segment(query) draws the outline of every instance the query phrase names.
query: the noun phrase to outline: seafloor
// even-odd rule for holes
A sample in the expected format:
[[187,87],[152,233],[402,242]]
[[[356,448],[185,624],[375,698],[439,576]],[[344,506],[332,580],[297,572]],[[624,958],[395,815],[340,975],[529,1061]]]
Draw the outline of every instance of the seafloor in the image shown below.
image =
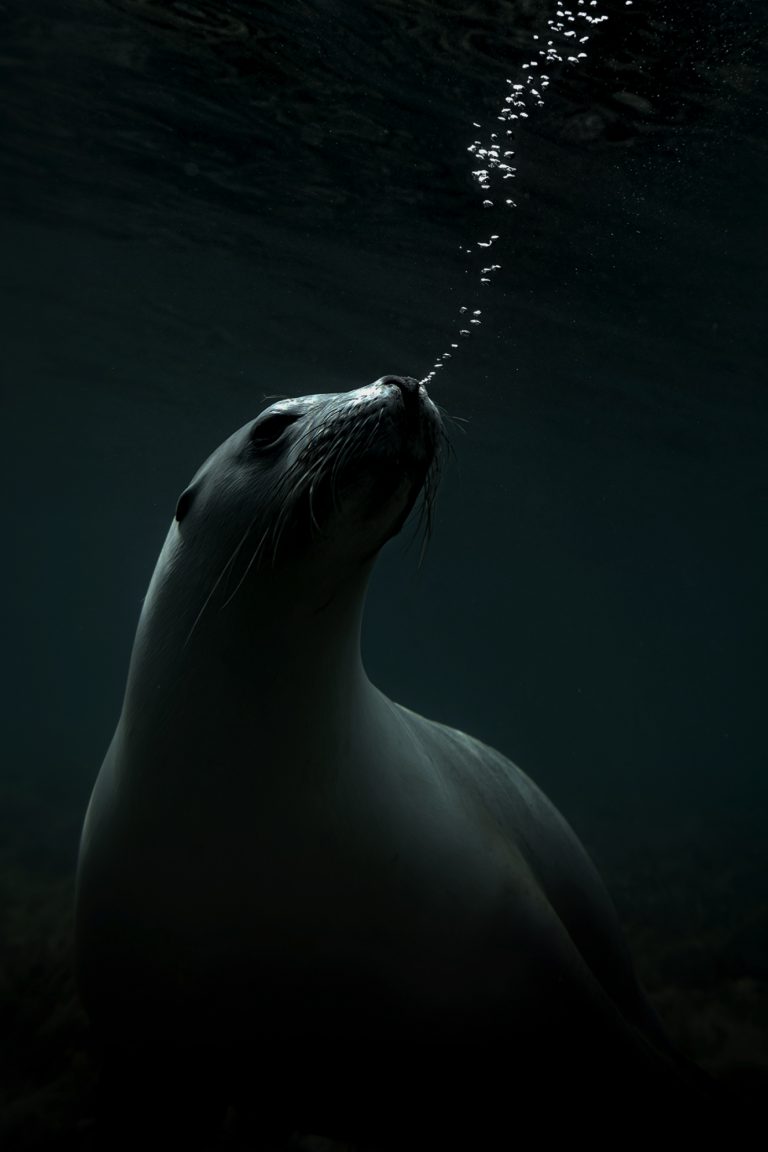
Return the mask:
[[[618,906],[643,983],[678,1046],[726,1085],[737,1112],[759,1102],[768,1089],[768,850],[756,817],[723,812],[711,816],[707,827],[666,827],[662,815],[603,814],[601,821],[574,816],[575,824],[599,865]],[[57,845],[32,813],[4,833],[4,858],[0,872],[0,1016],[1,1058],[0,1143],[6,1152],[22,1149],[88,1149],[91,1141],[96,1065],[90,1049],[88,1024],[76,998],[71,970],[73,873],[65,860],[75,852],[78,818],[60,819]],[[286,1149],[341,1152],[345,1146],[298,1133]],[[222,1147],[244,1149],[254,1146],[232,1126],[221,1136]],[[24,861],[47,859],[45,868]]]

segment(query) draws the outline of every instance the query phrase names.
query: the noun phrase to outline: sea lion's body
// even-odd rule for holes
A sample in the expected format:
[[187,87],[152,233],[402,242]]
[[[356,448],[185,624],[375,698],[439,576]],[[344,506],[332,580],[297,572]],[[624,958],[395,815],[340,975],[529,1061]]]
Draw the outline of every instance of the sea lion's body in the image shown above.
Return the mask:
[[[242,429],[207,462],[181,502],[148,592],[134,648],[123,712],[92,797],[83,836],[78,885],[78,961],[82,995],[121,1084],[161,1082],[155,1096],[191,1118],[202,1101],[250,1106],[277,1125],[420,1147],[470,1147],[472,1134],[547,1130],[547,1103],[591,1117],[595,1087],[619,1109],[675,1100],[686,1082],[635,979],[610,900],[574,832],[534,784],[503,756],[478,741],[392,703],[368,681],[360,657],[360,626],[368,574],[382,541],[399,528],[431,463],[439,422],[424,392],[394,377],[354,394],[291,402],[299,414],[254,465],[251,444],[261,451],[258,430]],[[336,489],[301,492],[312,506],[308,527],[292,511],[283,544],[264,559],[265,522],[247,510],[250,491],[266,506],[278,499],[274,476],[313,474],[309,451],[355,419],[366,428],[352,455],[334,470]]]

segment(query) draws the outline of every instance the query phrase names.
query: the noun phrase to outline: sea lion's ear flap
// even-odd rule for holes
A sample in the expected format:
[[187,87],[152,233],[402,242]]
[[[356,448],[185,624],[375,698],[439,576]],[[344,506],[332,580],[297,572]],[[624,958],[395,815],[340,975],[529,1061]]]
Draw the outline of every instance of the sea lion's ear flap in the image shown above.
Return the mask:
[[189,487],[180,495],[175,512],[175,519],[177,523],[181,523],[190,508],[195,496],[195,489]]

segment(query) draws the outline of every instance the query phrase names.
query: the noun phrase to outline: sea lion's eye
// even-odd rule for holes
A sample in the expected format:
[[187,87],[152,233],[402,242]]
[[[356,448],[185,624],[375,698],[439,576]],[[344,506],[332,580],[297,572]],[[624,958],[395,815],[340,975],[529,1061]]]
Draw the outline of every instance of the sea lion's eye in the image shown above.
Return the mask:
[[275,444],[285,430],[298,419],[298,414],[289,412],[276,412],[265,415],[252,426],[249,436],[251,443],[258,447],[263,447]]

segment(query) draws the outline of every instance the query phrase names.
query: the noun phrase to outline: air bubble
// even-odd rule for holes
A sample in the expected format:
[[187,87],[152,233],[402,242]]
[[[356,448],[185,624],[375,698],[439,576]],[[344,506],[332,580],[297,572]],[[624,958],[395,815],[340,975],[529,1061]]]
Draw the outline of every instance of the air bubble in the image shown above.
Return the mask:
[[[554,0],[551,10],[553,15],[545,21],[549,31],[543,44],[539,33],[531,33],[530,58],[519,63],[518,78],[506,76],[507,91],[500,94],[501,104],[495,119],[505,125],[503,135],[509,145],[516,133],[515,121],[530,119],[529,107],[543,107],[551,76],[543,69],[578,65],[588,54],[577,49],[589,42],[590,36],[584,27],[600,25],[609,18],[595,10],[591,14],[584,9],[597,9],[599,0],[571,0],[572,8],[564,7],[569,0]],[[516,154],[510,147],[502,153],[498,142],[500,130],[487,133],[486,140],[476,139],[465,150],[484,166],[472,170],[472,177],[483,194],[492,193],[494,182],[516,179],[517,167],[505,162]],[[500,236],[492,233],[488,239],[474,242],[474,247],[461,245],[461,250],[470,258],[477,250],[490,249]],[[501,265],[491,264],[474,271],[480,286],[487,286]],[[422,382],[428,382],[452,355],[447,351],[442,353]],[[472,326],[480,326],[481,309],[473,309],[469,321]],[[493,208],[496,200],[485,194],[480,201],[483,208]],[[507,196],[503,201],[507,209],[517,208],[517,201]],[[470,329],[462,328],[457,335],[467,338],[471,335]],[[466,315],[468,308],[462,305],[458,313]],[[473,121],[473,128],[482,129],[482,123]],[[460,344],[451,342],[450,349],[457,350]],[[472,264],[467,264],[466,273],[472,272]],[[625,6],[632,6],[633,0],[625,0]]]

